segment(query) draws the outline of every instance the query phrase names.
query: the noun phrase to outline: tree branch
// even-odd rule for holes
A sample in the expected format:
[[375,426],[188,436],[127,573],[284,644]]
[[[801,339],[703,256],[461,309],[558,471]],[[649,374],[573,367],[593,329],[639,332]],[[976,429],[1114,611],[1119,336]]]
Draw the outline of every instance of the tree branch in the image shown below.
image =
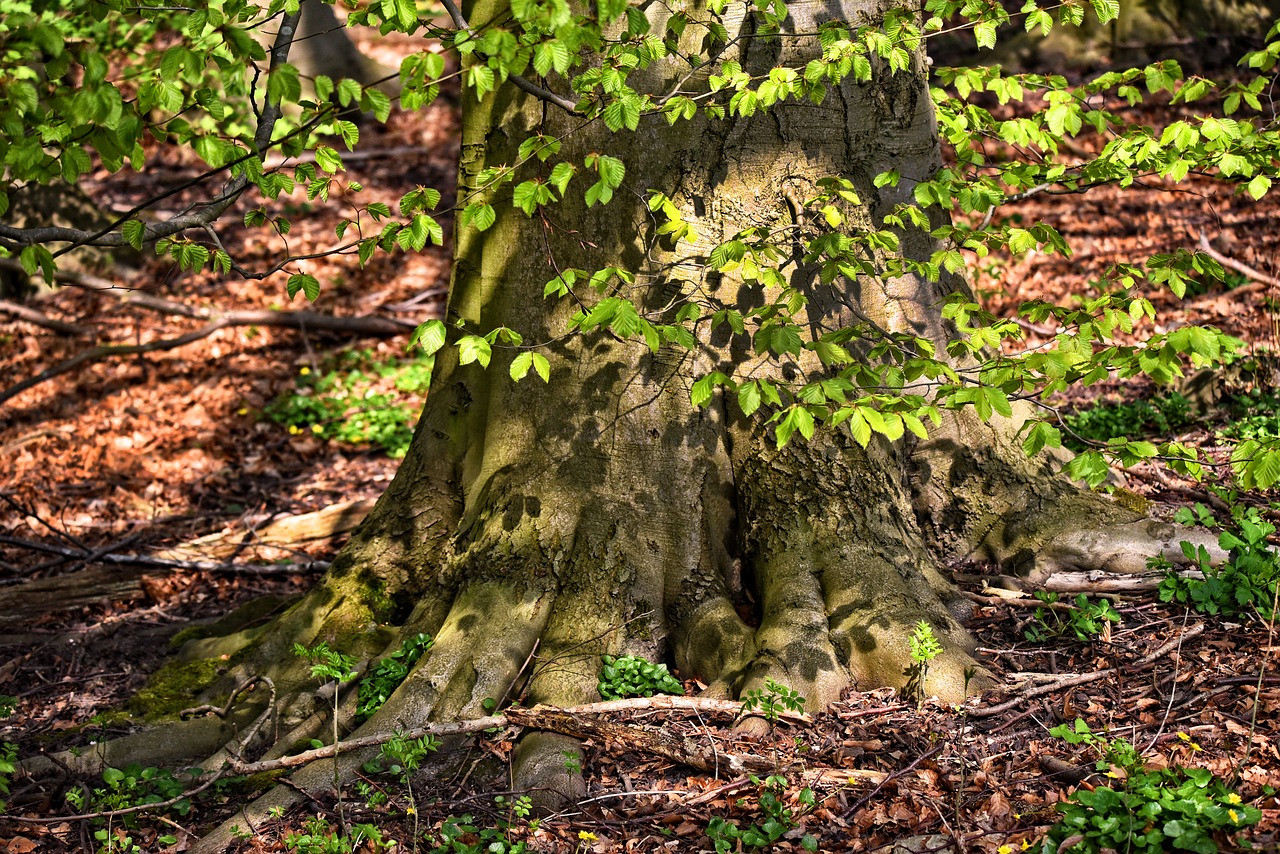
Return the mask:
[[235,564],[225,561],[185,560],[134,554],[114,554],[105,549],[89,552],[4,535],[0,535],[0,543],[62,556],[81,562],[93,562],[120,565],[146,566],[167,569],[223,572],[227,571],[263,574],[291,573],[327,568],[328,564],[323,561],[314,561],[304,564]]
[[1175,638],[1164,644],[1151,653],[1130,665],[1124,665],[1088,673],[1066,675],[1054,678],[1051,682],[1017,692],[1013,698],[1000,704],[970,709],[968,715],[974,718],[986,718],[1026,704],[1029,699],[1068,688],[1097,681],[1111,676],[1128,667],[1140,667],[1150,664],[1178,647],[1183,643],[1201,634],[1205,628],[1205,623],[1199,623],[1186,629]]
[[1231,289],[1233,293],[1238,293],[1248,290],[1254,290],[1261,286],[1280,289],[1280,279],[1268,275],[1217,251],[1212,247],[1204,233],[1200,231],[1198,239],[1198,246],[1199,250],[1224,266],[1237,272],[1253,280],[1254,285],[1235,288]]
[[0,311],[18,318],[23,321],[37,325],[68,336],[82,337],[90,335],[90,331],[82,327],[52,318],[30,307],[8,300],[0,300]]

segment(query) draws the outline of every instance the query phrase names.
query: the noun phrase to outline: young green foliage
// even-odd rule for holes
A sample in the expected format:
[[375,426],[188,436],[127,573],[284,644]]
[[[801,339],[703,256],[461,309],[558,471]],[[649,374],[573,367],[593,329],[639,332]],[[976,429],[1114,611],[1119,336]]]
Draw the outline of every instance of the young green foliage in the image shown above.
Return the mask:
[[[1120,623],[1121,619],[1108,599],[1100,599],[1095,603],[1090,601],[1086,594],[1080,593],[1069,610],[1039,607],[1034,612],[1033,621],[1025,631],[1026,639],[1039,643],[1071,634],[1081,643],[1089,643],[1101,634],[1106,640],[1110,638],[1110,623]],[[1057,593],[1046,591],[1037,591],[1034,597],[1047,605],[1057,604],[1060,598]]]
[[1066,802],[1056,805],[1063,817],[1051,828],[1038,849],[1044,854],[1053,854],[1065,850],[1082,854],[1099,854],[1106,851],[1160,851],[1176,849],[1211,854],[1220,850],[1219,840],[1231,840],[1237,832],[1261,821],[1261,811],[1243,803],[1241,797],[1206,769],[1178,767],[1147,769],[1139,752],[1124,739],[1110,740],[1092,732],[1085,721],[1077,719],[1072,727],[1063,723],[1049,732],[1073,745],[1085,744],[1099,756],[1095,767],[1113,780],[1112,784],[1077,789]]
[[656,694],[666,694],[683,695],[684,689],[680,682],[671,675],[665,664],[651,662],[636,656],[615,657],[606,655],[601,657],[602,666],[599,674],[598,691],[604,699],[609,700],[633,697],[650,697]]

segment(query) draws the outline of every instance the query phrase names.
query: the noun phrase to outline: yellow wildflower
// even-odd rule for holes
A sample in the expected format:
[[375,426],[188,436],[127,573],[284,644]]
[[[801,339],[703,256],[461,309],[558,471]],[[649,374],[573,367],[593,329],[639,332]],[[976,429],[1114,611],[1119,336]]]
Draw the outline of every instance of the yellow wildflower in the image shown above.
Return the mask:
[[1239,816],[1237,812],[1233,809],[1229,809],[1228,814],[1230,818],[1233,823],[1239,823]]
[[322,425],[318,424],[313,424],[311,428],[312,432],[317,434],[322,433],[324,429]]
[[303,376],[309,375],[311,372],[310,368],[305,366],[299,369],[299,374]]
[[1241,796],[1238,793],[1232,792],[1228,794],[1226,799],[1230,804],[1237,805],[1241,804],[1242,800]]
[[578,838],[583,841],[590,842],[596,841],[599,838],[594,834],[584,830],[580,830],[578,834]]
[[1012,847],[1007,844],[999,846],[997,854],[1012,854]]

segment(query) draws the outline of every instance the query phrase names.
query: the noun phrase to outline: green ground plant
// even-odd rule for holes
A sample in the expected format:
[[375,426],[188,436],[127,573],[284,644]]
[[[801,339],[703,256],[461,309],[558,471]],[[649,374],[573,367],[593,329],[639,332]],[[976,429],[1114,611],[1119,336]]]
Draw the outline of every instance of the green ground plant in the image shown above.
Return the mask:
[[[294,654],[309,661],[311,665],[311,677],[333,684],[332,697],[332,731],[333,743],[337,743],[340,737],[339,721],[340,687],[356,677],[355,660],[351,657],[333,650],[325,641],[309,648],[296,643],[293,648]],[[338,810],[345,826],[345,819],[338,757],[335,753],[333,765],[334,773],[333,784],[338,797]],[[317,739],[312,742],[312,747],[322,747],[324,743]]]
[[[12,777],[16,770],[17,764],[17,745],[10,742],[0,742],[0,815],[7,810],[7,803],[5,799],[9,795]],[[17,697],[10,695],[0,695],[0,719],[10,717],[16,709]]]
[[[193,802],[182,795],[195,785],[192,776],[184,773],[175,774],[166,769],[132,763],[122,768],[106,768],[102,774],[103,785],[87,793],[80,789],[68,790],[66,801],[76,810],[105,813],[152,805],[167,804],[165,810],[179,816],[190,814]],[[139,829],[139,812],[117,816],[109,815],[93,820],[97,826],[93,834],[102,854],[133,854],[144,850],[129,832]],[[177,839],[170,835],[160,835],[156,841],[165,845],[173,844]]]
[[1232,844],[1235,833],[1262,820],[1258,808],[1242,804],[1242,798],[1206,769],[1179,767],[1147,769],[1139,752],[1126,739],[1110,739],[1092,732],[1085,720],[1077,719],[1072,727],[1064,723],[1049,732],[1073,745],[1086,745],[1097,753],[1096,768],[1114,781],[1109,785],[1077,789],[1066,802],[1057,806],[1063,817],[1051,828],[1040,846],[1040,854],[1100,854],[1107,851],[1159,852],[1174,849],[1209,854],[1219,851],[1221,842]]
[[943,648],[936,636],[931,625],[926,620],[919,620],[908,639],[912,663],[906,669],[907,681],[903,689],[903,696],[910,701],[915,701],[919,707],[927,696],[925,685],[930,662],[943,652]]
[[352,854],[357,851],[380,851],[389,849],[376,825],[365,823],[355,825],[348,835],[332,827],[325,817],[317,815],[303,822],[303,831],[296,833],[287,833],[284,842],[286,849],[297,854]]
[[[1228,552],[1228,559],[1216,567],[1204,546],[1197,548],[1184,541],[1181,545],[1184,555],[1202,574],[1202,578],[1189,577],[1176,572],[1167,560],[1157,557],[1149,560],[1149,566],[1167,572],[1159,588],[1159,598],[1163,601],[1188,605],[1198,612],[1213,616],[1237,617],[1254,613],[1266,620],[1273,616],[1280,573],[1280,561],[1267,540],[1277,531],[1275,525],[1263,518],[1257,508],[1237,505],[1232,506],[1233,524],[1219,534],[1219,546]],[[1209,512],[1201,507],[1195,521],[1204,521]],[[1179,515],[1182,520],[1192,519],[1192,510]]]
[[[524,841],[512,841],[510,832],[517,819],[526,819],[532,808],[531,802],[525,795],[510,802],[512,819],[499,821],[496,826],[480,826],[472,815],[452,816],[446,819],[434,836],[431,854],[525,854],[530,850]],[[499,799],[499,806],[508,802],[504,799]]]
[[744,696],[740,715],[745,716],[751,714],[762,717],[771,724],[776,724],[784,712],[803,713],[806,699],[796,691],[772,679],[767,678],[763,689],[758,688],[748,691]]
[[377,711],[404,680],[414,665],[433,645],[433,639],[428,635],[420,633],[403,642],[398,650],[379,662],[358,686],[358,701],[356,713],[356,723],[363,723]]
[[435,357],[420,352],[402,358],[380,359],[371,349],[340,352],[331,357],[319,372],[304,366],[295,378],[293,389],[279,396],[262,411],[266,418],[285,427],[293,434],[306,434],[345,444],[375,446],[394,458],[403,457],[412,438],[413,429],[429,386]]
[[[780,841],[784,836],[800,826],[799,818],[815,806],[814,792],[807,787],[800,790],[795,797],[799,810],[788,805],[788,782],[783,775],[771,775],[763,780],[753,775],[750,779],[758,792],[756,804],[761,819],[746,826],[719,816],[714,817],[709,821],[706,833],[717,854],[769,847]],[[800,840],[801,849],[812,852],[818,850],[817,839],[811,834],[804,834]],[[738,802],[741,807],[747,803],[744,799]]]
[[684,690],[681,684],[669,671],[665,664],[651,662],[643,658],[632,656],[615,657],[606,655],[601,657],[602,665],[599,676],[598,691],[604,699],[609,700],[633,697],[649,697],[659,694],[683,695]]
[[1093,443],[1104,443],[1113,439],[1153,436],[1168,437],[1188,428],[1194,421],[1190,401],[1177,391],[1145,400],[1097,405],[1066,416],[1065,422],[1070,432],[1064,438],[1064,445],[1076,451],[1083,451]]
[[[1082,593],[1076,597],[1070,610],[1042,607],[1035,609],[1032,622],[1025,631],[1025,637],[1032,642],[1042,643],[1052,639],[1073,635],[1080,643],[1088,643],[1100,635],[1106,634],[1110,623],[1120,623],[1121,619],[1109,599],[1100,599],[1096,602],[1091,602],[1086,594]],[[1047,605],[1059,603],[1059,593],[1047,591],[1036,591],[1034,597]]]
[[[382,746],[379,755],[379,765],[385,762],[385,768],[381,769],[395,777],[405,788],[408,805],[406,812],[412,817],[412,837],[411,850],[416,854],[418,849],[419,827],[419,810],[412,784],[412,776],[429,756],[439,749],[440,741],[430,735],[417,738],[409,738],[398,732]],[[372,770],[367,764],[366,770]]]
[[1257,390],[1236,396],[1230,402],[1231,420],[1216,432],[1218,437],[1236,442],[1250,440],[1271,442],[1280,441],[1280,395],[1274,392],[1265,393]]

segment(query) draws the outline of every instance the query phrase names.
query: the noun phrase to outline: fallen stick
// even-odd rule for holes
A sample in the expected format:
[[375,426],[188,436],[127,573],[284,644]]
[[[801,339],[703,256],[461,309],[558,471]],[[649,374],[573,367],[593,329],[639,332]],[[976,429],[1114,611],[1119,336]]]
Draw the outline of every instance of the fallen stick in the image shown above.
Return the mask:
[[34,324],[68,336],[80,337],[89,335],[89,330],[79,326],[52,318],[28,306],[4,299],[0,299],[0,311],[13,316],[22,321]]
[[[563,709],[539,705],[532,709],[510,708],[504,714],[450,723],[435,724],[401,733],[404,738],[415,739],[430,735],[437,736],[464,735],[512,725],[540,729],[556,729],[551,724],[561,723],[569,718],[622,711],[667,710],[698,711],[736,716],[742,713],[742,703],[733,701],[692,697],[659,696],[648,698],[637,698],[601,702]],[[251,774],[299,766],[354,750],[382,745],[395,736],[383,733],[373,736],[359,737],[288,756],[251,763],[232,763],[232,770],[238,774]],[[786,718],[801,722],[809,722],[804,715],[784,714]],[[774,763],[770,761],[766,770],[774,768]]]
[[1200,231],[1198,239],[1198,246],[1199,250],[1224,266],[1237,272],[1253,280],[1254,284],[1250,286],[1244,286],[1231,289],[1231,292],[1236,294],[1256,290],[1262,287],[1275,288],[1280,288],[1280,280],[1255,269],[1235,259],[1216,251],[1209,242],[1204,233]]
[[328,562],[314,561],[303,564],[238,564],[222,561],[185,560],[134,554],[96,553],[6,536],[0,536],[0,544],[12,545],[57,555],[80,561],[184,570],[263,574],[289,573],[328,568]]
[[[209,321],[205,326],[177,337],[130,345],[98,345],[1,391],[0,404],[20,393],[78,368],[84,364],[105,358],[168,351],[203,339],[224,328],[236,326],[257,326],[298,329],[306,331],[329,331],[386,337],[404,334],[417,326],[412,322],[378,316],[338,317],[308,310],[290,311],[264,310],[220,310],[204,307],[196,307],[122,287],[111,281],[85,274],[68,272],[58,275],[59,280],[97,291],[114,294],[122,301],[165,314]],[[8,259],[0,259],[0,267],[8,267]]]
[[975,718],[983,718],[992,716],[1025,704],[1031,698],[1103,679],[1115,674],[1127,666],[1140,667],[1151,663],[1177,648],[1183,643],[1201,634],[1205,628],[1205,623],[1198,623],[1182,632],[1175,638],[1164,644],[1151,653],[1130,665],[1109,668],[1091,673],[1066,675],[1049,683],[1017,692],[1011,699],[993,706],[979,707],[969,711],[968,716]]

